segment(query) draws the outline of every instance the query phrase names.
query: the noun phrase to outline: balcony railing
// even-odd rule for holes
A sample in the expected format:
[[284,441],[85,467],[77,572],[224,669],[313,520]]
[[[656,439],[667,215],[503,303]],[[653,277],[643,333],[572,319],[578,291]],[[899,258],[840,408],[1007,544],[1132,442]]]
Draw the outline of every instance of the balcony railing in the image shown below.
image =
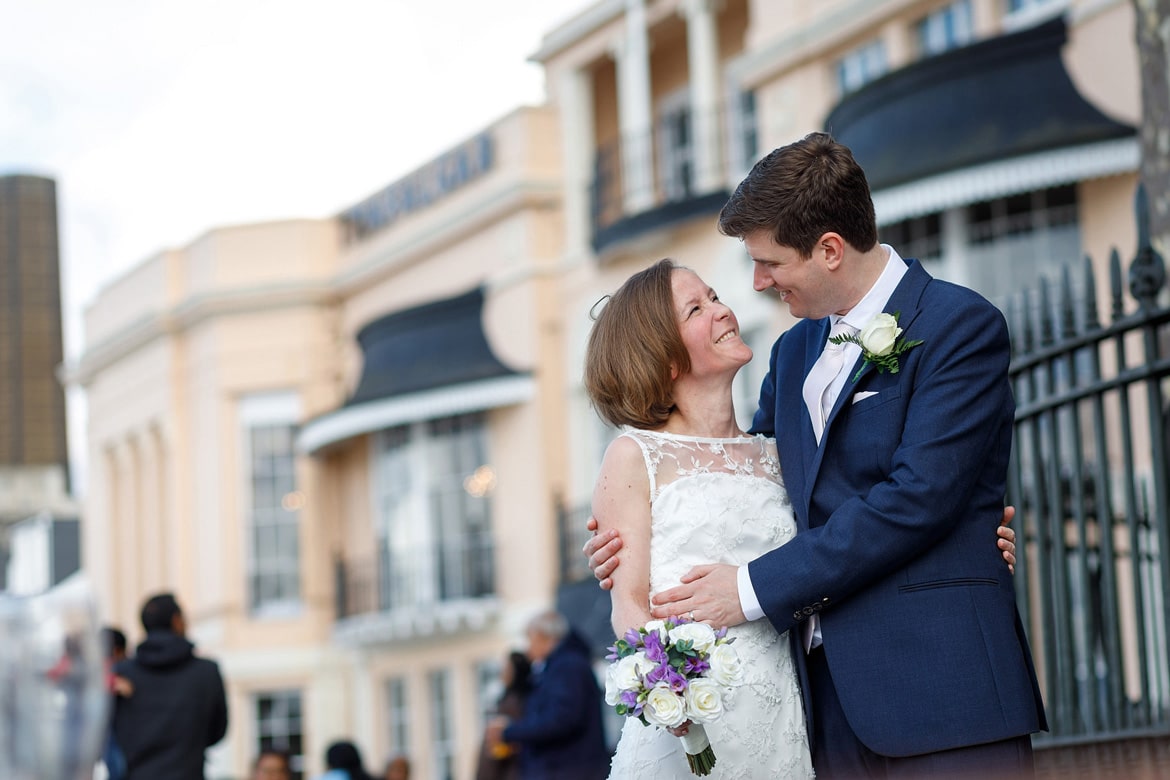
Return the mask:
[[590,194],[593,246],[598,252],[617,242],[635,237],[643,232],[697,216],[716,214],[728,197],[728,182],[741,175],[756,155],[754,110],[750,95],[740,95],[735,105],[699,115],[684,107],[662,115],[649,132],[624,136],[598,145],[594,161],[594,174]]
[[494,546],[489,534],[463,534],[449,541],[418,548],[390,548],[384,541],[379,543],[380,551],[374,556],[341,559],[336,564],[336,613],[338,619],[374,613],[388,613],[404,609],[416,609],[428,605],[489,597],[494,594]]

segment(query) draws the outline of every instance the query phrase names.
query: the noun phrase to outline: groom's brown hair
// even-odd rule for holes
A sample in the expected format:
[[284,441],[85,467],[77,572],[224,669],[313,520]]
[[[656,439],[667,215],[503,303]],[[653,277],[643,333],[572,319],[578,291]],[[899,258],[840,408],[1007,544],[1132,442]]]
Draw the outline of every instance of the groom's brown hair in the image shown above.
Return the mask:
[[724,235],[741,238],[765,229],[778,244],[796,249],[802,257],[808,258],[825,232],[836,232],[858,251],[869,251],[877,242],[877,227],[871,194],[864,172],[848,148],[825,133],[811,133],[800,140],[774,150],[758,162],[732,194],[720,213],[718,227]]
[[672,272],[678,267],[671,259],[663,259],[646,269],[631,276],[603,305],[590,334],[585,359],[584,386],[599,416],[614,426],[628,425],[644,429],[656,429],[664,424],[674,408],[672,366],[680,375],[690,370],[690,359],[680,333],[673,302]]

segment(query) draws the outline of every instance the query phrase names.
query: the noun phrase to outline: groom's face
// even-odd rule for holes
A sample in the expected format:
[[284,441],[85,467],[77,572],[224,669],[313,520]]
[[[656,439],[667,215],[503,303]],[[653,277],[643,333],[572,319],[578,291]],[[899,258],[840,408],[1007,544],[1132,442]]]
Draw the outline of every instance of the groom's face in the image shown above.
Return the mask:
[[753,284],[756,291],[775,290],[789,307],[793,317],[817,319],[827,316],[836,310],[835,302],[837,297],[833,279],[819,246],[815,248],[811,257],[805,258],[794,248],[778,244],[767,230],[762,230],[745,236],[744,245],[754,262]]

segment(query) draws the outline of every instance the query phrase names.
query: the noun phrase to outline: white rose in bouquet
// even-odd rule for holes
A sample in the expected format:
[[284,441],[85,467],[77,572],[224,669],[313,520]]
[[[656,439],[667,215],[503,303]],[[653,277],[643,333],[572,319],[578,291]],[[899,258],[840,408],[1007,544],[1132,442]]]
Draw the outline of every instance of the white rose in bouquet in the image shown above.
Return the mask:
[[633,654],[620,659],[610,665],[606,670],[605,691],[605,700],[608,705],[613,706],[617,704],[621,693],[627,690],[637,690],[641,684],[641,676],[645,670],[654,667],[647,660],[643,651],[639,651]]
[[691,680],[684,694],[687,718],[698,723],[706,723],[717,719],[723,714],[723,703],[719,683],[712,679],[706,678],[696,678]]
[[668,637],[668,632],[665,625],[665,621],[661,620],[651,620],[646,623],[644,628],[647,633],[657,633],[661,641],[665,644]]
[[703,623],[692,622],[679,625],[669,631],[669,642],[676,644],[681,641],[688,640],[692,642],[692,646],[697,652],[708,653],[715,646],[716,638],[714,630],[709,626]]
[[650,724],[670,728],[679,727],[686,719],[686,710],[685,703],[682,697],[675,693],[667,685],[657,685],[649,691],[643,711],[643,715]]
[[709,677],[721,686],[730,686],[737,685],[742,682],[743,676],[742,662],[733,646],[729,644],[719,644],[714,647],[708,659],[710,666]]

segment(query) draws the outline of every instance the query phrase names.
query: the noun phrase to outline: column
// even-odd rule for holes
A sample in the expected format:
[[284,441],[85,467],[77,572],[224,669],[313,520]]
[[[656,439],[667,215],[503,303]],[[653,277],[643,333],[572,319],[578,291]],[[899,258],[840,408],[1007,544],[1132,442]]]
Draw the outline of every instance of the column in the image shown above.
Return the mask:
[[625,36],[615,49],[617,64],[624,210],[626,214],[638,214],[653,206],[655,199],[653,172],[652,116],[648,41],[644,0],[626,0]]
[[166,576],[166,562],[163,540],[163,531],[165,520],[160,511],[157,452],[152,431],[148,428],[135,438],[136,471],[138,476],[139,495],[137,501],[137,512],[140,519],[141,537],[139,547],[141,561],[143,587],[152,592],[160,591],[170,585]]
[[726,183],[722,174],[720,132],[720,91],[717,10],[720,0],[684,0],[680,11],[687,21],[687,36],[691,118],[694,160],[694,190],[701,195],[717,190]]
[[[120,615],[137,616],[145,596],[141,573],[140,545],[141,535],[138,511],[138,476],[135,472],[135,453],[132,439],[127,438],[113,445],[112,460],[115,471],[115,492],[112,507],[114,517],[111,527],[116,529],[113,542],[117,547],[114,557],[117,562],[118,597],[120,602]],[[122,630],[134,630],[133,620]]]
[[596,146],[590,75],[580,70],[572,69],[560,73],[558,84],[558,104],[561,127],[563,170],[563,192],[565,231],[565,259],[574,264],[588,255],[592,228],[591,221],[590,185],[594,175],[591,162]]

